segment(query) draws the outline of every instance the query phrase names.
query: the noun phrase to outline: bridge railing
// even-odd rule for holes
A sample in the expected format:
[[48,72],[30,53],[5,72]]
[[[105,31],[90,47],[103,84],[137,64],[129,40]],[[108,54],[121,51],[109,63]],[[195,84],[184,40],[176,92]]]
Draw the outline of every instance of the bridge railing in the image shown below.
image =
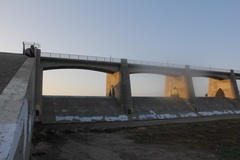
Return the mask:
[[[190,69],[198,70],[207,71],[224,72],[230,72],[230,69],[223,69],[219,68],[207,67],[194,66],[190,66]],[[240,70],[234,70],[234,73],[240,73]]]
[[131,64],[137,64],[141,65],[156,66],[164,67],[179,68],[185,68],[185,65],[175,64],[167,63],[155,62],[147,61],[133,60],[128,60],[128,63]]
[[45,52],[41,52],[41,57],[48,57],[55,58],[70,59],[81,60],[92,61],[107,62],[113,62],[120,63],[121,61],[121,59],[108,57],[103,57],[91,56],[81,55],[67,54],[57,53]]

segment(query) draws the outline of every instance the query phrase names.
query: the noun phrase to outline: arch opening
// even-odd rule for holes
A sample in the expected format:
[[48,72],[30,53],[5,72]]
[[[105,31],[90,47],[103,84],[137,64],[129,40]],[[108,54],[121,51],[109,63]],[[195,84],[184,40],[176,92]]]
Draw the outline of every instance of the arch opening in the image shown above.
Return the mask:
[[196,97],[207,97],[208,95],[209,82],[209,78],[203,77],[193,77],[193,82],[195,94]]
[[146,73],[148,74],[141,73],[137,73],[139,74],[130,74],[130,79],[132,96],[139,97],[164,97],[165,87],[165,76],[156,74],[152,74]]
[[224,98],[225,96],[225,95],[224,91],[220,88],[219,88],[216,93],[215,97],[219,97]]
[[92,71],[93,70],[73,69],[60,69],[56,70],[45,70],[43,73],[43,95],[67,96],[105,96],[106,88],[106,74],[102,72]]

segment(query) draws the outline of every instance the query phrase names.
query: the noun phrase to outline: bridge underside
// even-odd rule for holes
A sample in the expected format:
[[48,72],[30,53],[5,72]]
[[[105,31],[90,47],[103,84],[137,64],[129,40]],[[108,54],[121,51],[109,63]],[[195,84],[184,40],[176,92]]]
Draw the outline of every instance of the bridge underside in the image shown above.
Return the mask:
[[217,116],[226,115],[240,115],[240,109],[238,100],[234,99],[221,98],[217,97],[205,98],[196,98],[195,101],[194,106],[189,104],[185,99],[178,98],[172,97],[133,97],[133,110],[132,114],[127,114],[121,110],[120,106],[116,99],[111,97],[72,97],[50,96],[43,96],[42,119],[42,123],[48,124],[49,123],[68,123],[91,122],[118,121],[150,120],[159,119],[177,119],[197,117]]

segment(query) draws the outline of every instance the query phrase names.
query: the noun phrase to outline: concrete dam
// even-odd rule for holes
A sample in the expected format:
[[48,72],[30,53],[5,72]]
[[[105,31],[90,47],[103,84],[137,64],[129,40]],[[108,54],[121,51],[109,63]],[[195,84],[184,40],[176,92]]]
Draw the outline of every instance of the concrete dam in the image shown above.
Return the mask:
[[[239,92],[237,82],[240,78],[240,72],[232,70],[203,68],[186,65],[179,66],[152,62],[135,61],[124,59],[116,59],[104,57],[97,57],[63,54],[59,54],[43,52],[35,47],[34,51],[35,57],[28,57],[22,54],[10,53],[0,53],[0,102],[0,160],[4,159],[28,159],[30,154],[32,131],[35,122],[44,124],[73,123],[116,122],[123,121],[127,123],[134,121],[159,120],[170,120],[195,119],[201,119],[207,117],[211,117],[221,119],[234,117],[239,119],[240,115]],[[60,96],[42,96],[43,71],[47,70],[58,69],[68,69],[66,68],[85,69],[92,70],[106,73],[106,96],[100,97]],[[166,76],[165,93],[165,97],[133,97],[131,93],[131,85],[129,75],[136,73],[149,73],[158,74]],[[209,85],[207,97],[196,97],[192,77],[204,77],[209,78]]]

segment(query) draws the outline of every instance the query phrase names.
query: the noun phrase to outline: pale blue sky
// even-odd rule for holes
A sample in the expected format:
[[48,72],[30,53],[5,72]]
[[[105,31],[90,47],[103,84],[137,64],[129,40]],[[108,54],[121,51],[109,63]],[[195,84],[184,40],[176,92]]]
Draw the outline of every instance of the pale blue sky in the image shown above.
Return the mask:
[[[0,51],[17,52],[22,52],[22,41],[40,42],[42,51],[78,54],[82,55],[112,57],[162,62],[166,62],[178,64],[183,64],[240,70],[240,1],[238,0],[77,0],[43,0],[39,1],[33,0],[26,1],[0,0]],[[56,71],[48,71],[44,72],[44,94],[58,94],[91,95],[103,95],[105,91],[105,74],[91,71],[73,70],[60,70]],[[164,91],[164,76],[139,74],[141,75],[131,75],[133,94],[143,94],[154,95]],[[198,83],[196,84],[200,90],[203,84],[207,84],[207,79],[197,79]],[[91,79],[91,85],[88,84]],[[80,85],[71,85],[78,83]],[[150,84],[146,88],[146,84]]]

